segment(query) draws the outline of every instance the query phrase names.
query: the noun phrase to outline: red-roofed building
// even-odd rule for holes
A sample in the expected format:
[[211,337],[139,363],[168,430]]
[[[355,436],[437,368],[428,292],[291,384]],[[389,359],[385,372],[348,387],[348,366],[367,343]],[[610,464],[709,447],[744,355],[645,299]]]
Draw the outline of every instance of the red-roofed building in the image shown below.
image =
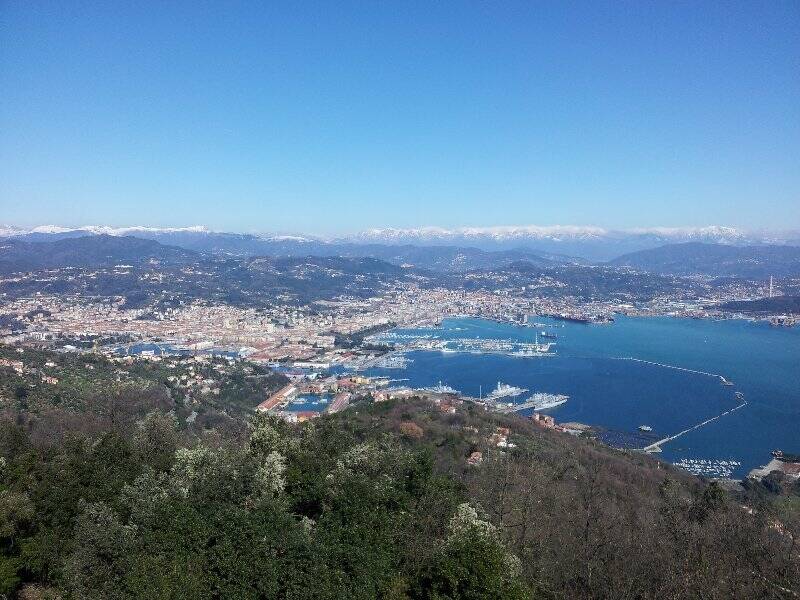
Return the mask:
[[552,429],[556,427],[556,425],[553,417],[546,415],[538,413],[534,413],[530,418],[533,423],[538,426],[542,428],[548,429]]
[[261,403],[255,409],[260,412],[270,411],[287,401],[292,394],[296,391],[296,387],[292,384],[288,384],[283,388]]

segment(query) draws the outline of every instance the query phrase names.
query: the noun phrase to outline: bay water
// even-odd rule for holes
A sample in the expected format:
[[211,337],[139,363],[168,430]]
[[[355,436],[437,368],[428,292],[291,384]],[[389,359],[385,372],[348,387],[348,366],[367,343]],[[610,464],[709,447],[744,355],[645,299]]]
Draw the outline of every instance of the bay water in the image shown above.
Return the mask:
[[[506,354],[423,351],[408,352],[411,362],[405,370],[371,369],[368,374],[407,380],[400,383],[421,388],[441,382],[473,397],[488,394],[500,381],[530,390],[515,400],[520,402],[534,392],[567,394],[570,401],[546,412],[560,422],[575,421],[598,427],[605,442],[622,447],[641,447],[694,426],[743,404],[735,392],[741,392],[746,405],[664,444],[661,458],[677,464],[721,463],[728,466],[705,474],[743,477],[750,469],[768,462],[771,449],[800,453],[800,329],[776,328],[765,323],[742,320],[715,321],[665,317],[631,318],[620,316],[610,325],[589,325],[531,316],[530,320],[543,326],[527,327],[474,318],[446,319],[440,328],[395,330],[389,334],[445,340],[492,339],[531,343],[544,330],[557,338],[538,341],[556,341],[555,356],[531,358],[512,357]],[[733,387],[722,385],[719,375],[734,383]],[[638,428],[646,424],[653,432],[644,434]]]

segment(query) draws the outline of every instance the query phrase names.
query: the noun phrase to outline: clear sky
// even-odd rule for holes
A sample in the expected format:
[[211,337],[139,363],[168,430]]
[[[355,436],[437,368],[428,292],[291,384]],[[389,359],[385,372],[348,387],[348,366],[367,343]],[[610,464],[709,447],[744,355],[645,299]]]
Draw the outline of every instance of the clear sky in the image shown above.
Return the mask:
[[382,226],[536,224],[591,224],[614,228],[719,224],[751,228],[800,227],[800,1],[740,2],[472,2],[149,2],[0,0],[0,223],[35,225],[41,223],[176,226],[202,223],[216,230],[338,233]]

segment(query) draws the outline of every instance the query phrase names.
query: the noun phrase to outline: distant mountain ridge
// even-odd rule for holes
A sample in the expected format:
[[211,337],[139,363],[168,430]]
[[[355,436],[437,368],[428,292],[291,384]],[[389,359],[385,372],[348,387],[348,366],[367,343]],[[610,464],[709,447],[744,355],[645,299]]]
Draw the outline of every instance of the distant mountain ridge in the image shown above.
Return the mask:
[[20,236],[33,234],[52,235],[56,236],[60,235],[81,236],[89,234],[100,235],[127,236],[137,233],[167,233],[184,232],[207,233],[211,232],[204,226],[194,226],[174,228],[160,228],[140,226],[120,227],[89,225],[78,227],[65,227],[54,225],[44,225],[28,228],[4,225],[0,227],[0,237]]
[[628,253],[669,244],[699,242],[732,245],[781,244],[798,237],[797,231],[777,234],[749,233],[732,227],[716,226],[676,228],[646,228],[623,230],[611,230],[590,226],[503,226],[449,229],[432,227],[409,229],[375,229],[360,233],[350,239],[362,243],[450,245],[467,245],[489,251],[516,248],[579,257],[590,260],[604,262]]
[[[154,241],[165,245],[217,256],[248,257],[255,256],[300,257],[306,256],[364,258],[375,258],[399,265],[407,265],[437,271],[456,272],[482,268],[487,269],[502,267],[514,261],[524,260],[542,266],[572,261],[568,258],[544,255],[528,250],[509,250],[490,252],[474,248],[444,246],[424,247],[409,245],[400,246],[319,240],[297,236],[276,236],[262,237],[249,234],[211,232],[201,227],[163,229],[132,227],[115,230],[142,239]],[[110,231],[109,228],[94,227],[71,230],[53,227],[30,230],[18,230],[5,239],[20,242],[44,242],[97,236],[120,237],[109,233],[94,233]]]
[[125,236],[99,235],[61,239],[50,242],[33,242],[14,239],[0,240],[0,273],[7,273],[71,267],[106,267],[121,264],[138,265],[154,261],[176,264],[186,263],[197,259],[197,253],[181,248],[166,246],[155,241]]
[[359,233],[355,237],[363,241],[371,240],[398,241],[413,239],[429,242],[458,239],[491,240],[498,242],[541,240],[563,241],[576,240],[591,240],[615,238],[630,236],[655,236],[665,239],[712,239],[716,241],[742,241],[747,237],[743,232],[731,227],[716,226],[677,228],[645,228],[625,230],[610,230],[594,226],[566,226],[562,225],[546,226],[527,225],[518,226],[466,227],[452,229],[433,227],[402,229],[387,228],[383,229],[372,229]]
[[683,276],[698,274],[718,277],[729,276],[752,278],[765,278],[771,276],[800,276],[800,247],[790,246],[765,245],[753,246],[736,246],[691,242],[693,243],[673,244],[627,254],[610,261],[610,265],[661,274],[679,275]]
[[[489,256],[481,253],[504,252],[527,253],[532,260],[568,261],[569,257],[597,262],[605,262],[626,254],[671,244],[694,242],[739,246],[799,243],[800,232],[794,231],[776,233],[746,232],[735,228],[721,226],[612,230],[591,226],[513,226],[452,228],[428,227],[401,229],[373,229],[335,239],[300,235],[262,235],[213,231],[203,226],[160,228],[139,226],[118,228],[94,225],[75,228],[43,226],[28,229],[10,226],[0,226],[0,237],[34,241],[44,241],[90,235],[123,235],[155,240],[167,245],[220,255],[243,256],[274,255],[297,256],[307,255],[328,256],[373,256],[393,261],[402,260],[426,268],[441,270],[461,270],[466,257],[467,267],[497,266],[507,259],[501,255]],[[437,251],[436,247],[454,249],[449,251]],[[424,254],[411,248],[425,249]]]

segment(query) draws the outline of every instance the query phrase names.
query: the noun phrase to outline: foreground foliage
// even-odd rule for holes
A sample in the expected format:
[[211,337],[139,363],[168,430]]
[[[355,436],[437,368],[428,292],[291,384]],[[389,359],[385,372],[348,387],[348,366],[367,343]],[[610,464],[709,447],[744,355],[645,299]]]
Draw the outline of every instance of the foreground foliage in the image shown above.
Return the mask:
[[[776,512],[762,490],[750,490],[751,509],[718,488],[665,468],[645,457],[622,454],[586,441],[538,431],[522,419],[502,417],[467,408],[450,415],[421,400],[361,406],[299,427],[262,416],[254,417],[245,436],[183,429],[171,413],[156,409],[134,422],[110,423],[103,431],[74,433],[47,444],[29,437],[30,423],[21,418],[0,425],[0,595],[30,598],[499,598],[671,598],[790,597],[800,581],[797,518],[793,511]],[[486,442],[498,426],[508,427],[518,448],[501,452]],[[485,453],[483,464],[469,468],[463,459],[476,449]]]

